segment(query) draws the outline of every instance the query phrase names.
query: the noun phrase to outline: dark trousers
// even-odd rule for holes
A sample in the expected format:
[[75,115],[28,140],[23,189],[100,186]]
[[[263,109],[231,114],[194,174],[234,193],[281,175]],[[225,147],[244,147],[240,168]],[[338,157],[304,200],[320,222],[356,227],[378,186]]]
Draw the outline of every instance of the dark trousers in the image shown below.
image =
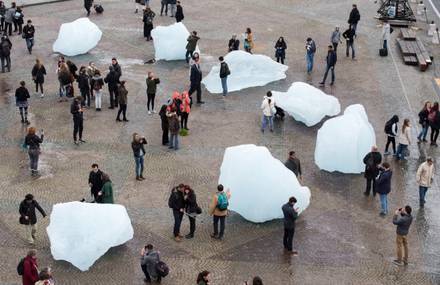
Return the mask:
[[[218,238],[222,238],[224,234],[225,226],[225,220],[226,216],[218,216],[214,215],[213,218],[214,235],[220,237]],[[219,222],[220,220],[220,231],[218,226]]]
[[113,108],[118,106],[117,99],[117,89],[112,87],[113,88],[109,87],[108,90],[109,90],[110,100],[110,108]]
[[293,247],[293,240],[295,229],[296,228],[290,229],[285,228],[284,230],[284,234],[283,241],[284,248],[290,251],[292,251]]
[[366,178],[366,188],[365,193],[369,195],[371,190],[372,187],[374,197],[376,194],[376,185],[375,178]]
[[162,145],[167,145],[169,142],[169,138],[168,129],[164,129],[163,131],[162,138]]
[[127,104],[121,104],[120,103],[118,112],[117,117],[118,121],[120,118],[120,117],[121,112],[123,116],[123,120],[127,120],[126,116]]
[[27,119],[28,111],[28,107],[19,107],[19,110],[22,122],[26,121]]
[[168,9],[168,4],[162,3],[161,1],[161,8],[160,15],[164,14],[163,13],[164,8],[165,10],[165,15],[167,15]]
[[322,82],[325,83],[326,81],[327,76],[329,71],[331,71],[331,84],[333,84],[335,80],[334,66],[329,66],[327,65],[323,80]]
[[150,111],[150,104],[151,106],[151,110],[154,110],[154,103],[155,99],[155,95],[154,93],[152,94],[147,94],[147,110]]
[[5,19],[6,18],[2,17],[0,19],[0,30],[3,31],[4,31],[5,25]]
[[17,24],[18,28],[18,33],[19,35],[22,34],[22,28],[23,24]]
[[284,57],[277,56],[276,58],[278,63],[279,62],[281,61],[281,64],[284,64]]
[[337,51],[338,43],[332,43],[335,53]]
[[[147,266],[145,265],[141,265],[141,268],[145,276],[145,278],[147,282],[151,282],[152,281],[147,269]],[[159,284],[161,281],[161,277],[159,276],[158,275],[156,280]]]
[[437,139],[439,135],[439,129],[436,129],[431,127],[431,131],[430,138],[431,142],[436,143]]
[[195,90],[197,93],[197,103],[200,103],[201,101],[201,84],[199,83],[197,84],[191,84],[190,88],[188,93],[190,97]]
[[188,119],[189,113],[183,112],[181,114],[181,128],[184,129],[182,128],[188,129],[187,126]]
[[75,118],[73,119],[74,125],[73,135],[74,141],[77,141],[77,136],[79,133],[79,137],[80,141],[82,139],[83,125],[83,119],[81,118]]
[[10,37],[12,34],[12,23],[6,22],[5,25],[5,33],[7,33]]
[[85,7],[85,8],[87,12],[87,16],[89,16],[91,11],[90,12],[91,8],[92,7]]
[[3,74],[5,71],[6,66],[8,70],[9,73],[11,68],[11,63],[10,56],[3,56],[0,58],[1,60],[1,65]]
[[35,83],[36,85],[36,92],[38,93],[39,88],[42,94],[43,92],[44,94],[43,87],[43,83]]
[[81,89],[80,91],[82,98],[83,96],[82,106],[85,106],[87,104],[88,107],[90,107],[90,94],[89,90],[85,89]]
[[194,233],[196,229],[196,218],[194,217],[188,216],[190,225],[190,233],[188,234],[193,235],[194,235]]
[[396,154],[396,148],[395,137],[389,136],[387,136],[387,140],[385,150],[385,152],[388,152],[389,145],[392,144],[392,145],[393,154]]
[[189,59],[193,57],[193,55],[194,51],[191,51],[187,50],[185,56],[186,62],[189,63]]
[[178,210],[173,209],[174,222],[174,226],[173,233],[175,237],[179,236],[180,232],[180,228],[183,217],[184,214]]

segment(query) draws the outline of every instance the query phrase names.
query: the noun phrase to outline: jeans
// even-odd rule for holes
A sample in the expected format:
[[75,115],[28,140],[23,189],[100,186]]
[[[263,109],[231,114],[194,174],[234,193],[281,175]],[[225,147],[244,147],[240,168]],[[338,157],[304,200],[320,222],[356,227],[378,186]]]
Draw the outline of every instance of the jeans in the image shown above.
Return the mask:
[[307,69],[307,73],[311,73],[313,69],[314,57],[314,53],[306,53]]
[[227,77],[223,77],[225,78],[221,78],[221,83],[223,91],[223,96],[226,96],[228,92],[227,81]]
[[439,129],[436,129],[432,127],[431,126],[431,130],[430,139],[432,143],[436,143],[437,139],[439,135]]
[[405,159],[405,153],[407,152],[408,146],[408,145],[401,144],[399,143],[397,150],[396,157],[397,155],[397,159]]
[[12,22],[5,22],[5,33],[9,34],[10,37],[12,34]]
[[127,104],[119,104],[119,108],[117,116],[117,120],[121,119],[120,118],[121,112],[123,116],[123,120],[127,120],[126,116]]
[[62,85],[60,81],[60,98],[65,97],[66,97],[67,93],[67,86],[69,85]]
[[388,149],[391,142],[392,145],[393,154],[396,154],[396,148],[395,137],[391,136],[387,136],[387,140],[385,150],[385,152],[388,152]]
[[30,53],[32,52],[32,48],[34,44],[34,38],[26,38],[26,42],[27,48]]
[[267,116],[263,115],[262,122],[261,130],[264,131],[266,127],[267,123],[269,123],[269,127],[272,132],[273,130],[273,116]]
[[366,188],[365,193],[369,195],[371,190],[372,187],[373,192],[373,196],[377,195],[376,194],[376,183],[375,178],[366,178]]
[[329,70],[331,71],[331,84],[333,84],[335,80],[334,66],[329,66],[327,65],[323,80],[322,82],[325,83],[326,81],[326,80]]
[[419,202],[420,206],[422,206],[423,207],[426,201],[425,200],[426,192],[428,191],[428,187],[423,186],[419,186]]
[[191,51],[187,50],[185,56],[186,62],[189,63],[190,58],[194,57],[193,56],[194,51]]
[[380,194],[379,197],[380,195],[381,211],[382,213],[387,214],[388,214],[388,209],[387,205],[388,207],[387,198],[387,194]]
[[170,4],[170,16],[173,17],[175,16],[176,8],[176,4]]
[[150,111],[150,103],[151,105],[151,110],[154,110],[154,108],[155,94],[154,93],[150,94],[147,93],[147,110]]
[[197,93],[197,103],[200,103],[201,101],[201,87],[200,83],[198,84],[191,84],[190,88],[188,92],[188,93],[190,97],[195,90]]
[[19,110],[21,117],[22,122],[27,121],[28,109],[28,107],[19,107]]
[[[226,216],[218,216],[214,215],[213,218],[214,235],[220,237],[218,238],[222,238],[224,234],[225,226],[225,220]],[[218,225],[219,223],[220,220],[220,231]]]
[[137,156],[139,157],[135,157],[135,167],[136,177],[138,177],[142,176],[144,168],[144,157],[142,156]]
[[352,23],[354,24],[350,24],[350,26],[354,31],[356,35],[357,26],[357,23]]
[[353,60],[355,58],[355,54],[354,41],[353,42],[349,41],[346,41],[346,56],[349,57],[349,49],[351,48],[352,52],[352,56]]
[[33,149],[29,149],[28,153],[30,161],[30,168],[33,172],[38,170],[38,164],[40,152],[41,151],[37,148],[31,148]]
[[79,140],[82,140],[83,124],[83,119],[81,118],[75,118],[73,119],[74,125],[73,134],[73,138],[76,143],[77,139],[77,134],[79,134]]
[[397,255],[397,259],[400,263],[402,261],[407,262],[408,260],[408,245],[407,236],[405,235],[401,235],[397,234],[396,239]]
[[4,74],[5,70],[5,66],[6,68],[7,66],[8,72],[10,72],[11,66],[11,61],[10,56],[3,56],[0,58],[1,60],[2,71]]
[[181,223],[183,218],[184,213],[179,210],[177,210],[173,209],[174,225],[173,231],[174,237],[175,237],[179,236],[180,232]]
[[95,90],[95,108],[97,109],[101,109],[102,101],[102,91],[100,90]]
[[174,148],[176,150],[180,149],[179,148],[179,142],[178,138],[179,134],[172,134],[171,132],[170,137],[169,144],[170,144],[169,148]]
[[285,228],[284,231],[283,242],[284,248],[290,251],[294,250],[293,249],[293,240],[295,229],[296,228],[290,229]]
[[426,138],[428,130],[428,126],[429,125],[425,124],[421,126],[423,127],[422,128],[420,133],[417,138],[420,140],[426,140]]

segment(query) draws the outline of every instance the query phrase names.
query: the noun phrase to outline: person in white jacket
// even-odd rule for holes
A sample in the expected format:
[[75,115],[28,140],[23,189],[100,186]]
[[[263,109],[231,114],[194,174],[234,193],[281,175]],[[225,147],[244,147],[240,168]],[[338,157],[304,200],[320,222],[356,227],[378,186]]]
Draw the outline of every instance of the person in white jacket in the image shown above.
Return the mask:
[[416,176],[416,180],[419,185],[419,199],[420,207],[424,207],[426,193],[431,186],[432,184],[434,173],[434,165],[433,160],[431,157],[427,157],[426,161],[420,165],[417,171]]
[[263,114],[261,129],[262,132],[264,133],[267,123],[269,124],[270,131],[273,132],[273,116],[276,112],[275,106],[275,102],[272,98],[271,99],[272,95],[271,91],[268,91],[262,102],[261,107]]
[[411,143],[410,134],[411,134],[410,129],[410,124],[409,119],[405,119],[403,123],[402,130],[399,134],[399,143],[396,155],[397,159],[397,160],[404,159],[405,159],[405,156],[408,151],[408,147]]
[[387,49],[387,43],[388,43],[390,39],[391,29],[389,22],[386,20],[384,20],[383,25],[382,32],[383,48],[386,49]]

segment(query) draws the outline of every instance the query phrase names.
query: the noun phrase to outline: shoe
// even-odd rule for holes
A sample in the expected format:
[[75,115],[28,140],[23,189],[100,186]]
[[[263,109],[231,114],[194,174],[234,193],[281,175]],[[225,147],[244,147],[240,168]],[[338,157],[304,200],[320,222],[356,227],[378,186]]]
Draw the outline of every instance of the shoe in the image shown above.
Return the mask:
[[386,151],[385,150],[384,155],[389,155],[392,154],[388,151]]
[[293,250],[289,253],[292,254],[294,256],[298,256],[298,251]]
[[188,234],[184,237],[187,239],[190,239],[194,237],[194,235],[192,234]]
[[218,235],[216,234],[211,234],[211,236],[210,234],[211,238],[216,239],[218,238]]
[[39,96],[42,98],[44,98],[44,94],[43,93]]
[[393,263],[396,265],[401,266],[405,264],[401,261],[397,260],[393,260]]
[[116,121],[120,122],[122,121],[118,118],[116,118]]
[[177,236],[173,239],[177,242],[181,242],[182,238],[181,240],[181,237]]
[[333,86],[334,84],[334,82],[332,82],[331,81],[330,86]]
[[424,142],[429,142],[425,139],[421,140]]
[[145,178],[141,175],[138,177],[142,180],[145,180]]
[[318,83],[322,86],[324,86],[326,84],[323,82]]
[[24,119],[21,119],[21,123],[24,123],[25,122]]
[[172,146],[167,147],[170,149],[171,149],[175,148]]
[[155,114],[157,112],[154,110],[152,110],[152,113]]
[[369,195],[369,193],[367,192],[363,192],[364,195],[368,197]]
[[197,104],[204,104],[206,102],[202,101],[198,101]]
[[136,9],[134,13],[138,13],[138,9]]
[[407,266],[408,265],[408,261],[403,261],[404,266]]
[[151,111],[148,111],[148,114],[151,115],[152,114]]
[[86,143],[86,141],[81,139],[79,139],[79,142],[84,143]]
[[129,120],[127,119],[123,119],[124,122],[129,122]]
[[273,132],[273,129],[270,129],[270,132]]
[[140,177],[136,177],[136,180],[139,181],[143,181]]
[[35,241],[36,237],[35,234],[31,234],[32,237]]
[[114,107],[108,107],[108,109],[114,109]]
[[78,141],[74,141],[75,146],[76,145],[79,145],[79,142]]
[[26,119],[24,123],[28,125],[31,123]]
[[386,213],[382,212],[380,212],[379,216],[383,217],[386,216]]

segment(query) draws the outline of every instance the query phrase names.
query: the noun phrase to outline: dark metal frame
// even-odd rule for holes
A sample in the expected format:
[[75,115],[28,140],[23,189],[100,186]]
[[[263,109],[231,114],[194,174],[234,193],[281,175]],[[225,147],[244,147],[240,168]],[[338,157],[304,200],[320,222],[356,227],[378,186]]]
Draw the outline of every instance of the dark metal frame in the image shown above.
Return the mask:
[[[416,18],[408,2],[408,0],[385,0],[384,2],[383,0],[381,6],[377,12],[378,12],[380,16],[379,17],[380,20],[400,20],[416,22]],[[390,17],[389,12],[390,7],[396,7],[395,15]]]

